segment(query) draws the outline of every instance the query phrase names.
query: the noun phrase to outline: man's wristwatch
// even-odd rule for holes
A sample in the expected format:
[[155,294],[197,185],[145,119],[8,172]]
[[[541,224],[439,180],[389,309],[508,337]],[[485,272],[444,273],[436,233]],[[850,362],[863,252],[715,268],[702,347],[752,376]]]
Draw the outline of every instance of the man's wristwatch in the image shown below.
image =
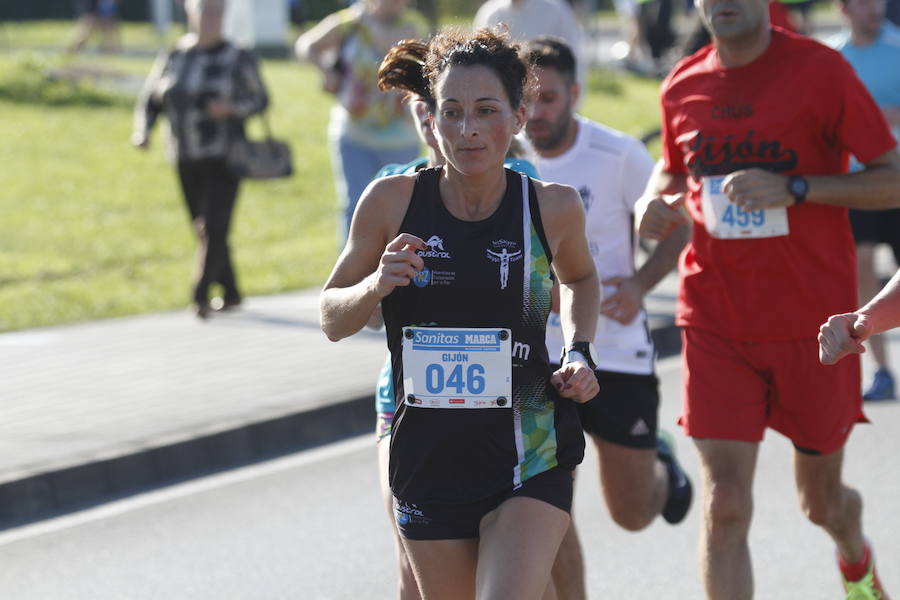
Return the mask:
[[788,191],[795,200],[795,204],[803,203],[806,199],[809,188],[808,181],[803,176],[797,175],[793,175],[788,178]]
[[[597,367],[598,355],[592,342],[580,341],[571,343],[568,347],[563,348],[560,359],[560,364],[565,364],[574,360],[582,360],[594,371]],[[579,356],[572,356],[573,353]]]

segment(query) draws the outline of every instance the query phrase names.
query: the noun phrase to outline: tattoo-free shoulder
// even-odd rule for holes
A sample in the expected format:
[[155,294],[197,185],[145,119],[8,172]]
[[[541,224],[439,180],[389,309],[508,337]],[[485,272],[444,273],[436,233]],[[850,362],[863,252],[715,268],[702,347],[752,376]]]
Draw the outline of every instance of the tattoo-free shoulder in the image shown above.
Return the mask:
[[360,219],[364,219],[365,226],[376,226],[385,227],[392,232],[399,229],[410,203],[416,179],[416,174],[400,174],[379,178],[371,182],[361,196],[357,210]]
[[583,205],[579,194],[573,187],[563,184],[534,181],[544,231],[552,252],[556,253],[562,240],[570,234],[572,230],[584,230],[584,218]]
[[563,217],[571,211],[581,209],[581,198],[577,191],[571,186],[564,184],[534,180],[533,179],[542,216],[544,219],[559,216]]

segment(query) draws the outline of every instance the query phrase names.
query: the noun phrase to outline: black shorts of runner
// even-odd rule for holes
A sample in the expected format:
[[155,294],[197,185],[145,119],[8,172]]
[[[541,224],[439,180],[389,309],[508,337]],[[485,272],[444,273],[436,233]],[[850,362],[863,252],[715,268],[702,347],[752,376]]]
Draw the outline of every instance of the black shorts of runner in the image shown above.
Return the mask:
[[643,375],[596,370],[595,374],[600,387],[598,395],[584,404],[577,404],[582,426],[585,431],[606,441],[628,447],[642,449],[656,449],[656,437],[659,401],[658,380],[655,374]]
[[573,493],[573,471],[564,468],[556,467],[528,479],[518,487],[472,503],[464,504],[416,504],[394,497],[394,515],[400,535],[409,540],[437,540],[478,538],[483,517],[511,498],[524,497],[540,500],[569,513],[571,509]]
[[854,237],[857,244],[863,243],[886,244],[891,247],[895,260],[900,264],[900,209],[873,211],[850,210],[849,215]]

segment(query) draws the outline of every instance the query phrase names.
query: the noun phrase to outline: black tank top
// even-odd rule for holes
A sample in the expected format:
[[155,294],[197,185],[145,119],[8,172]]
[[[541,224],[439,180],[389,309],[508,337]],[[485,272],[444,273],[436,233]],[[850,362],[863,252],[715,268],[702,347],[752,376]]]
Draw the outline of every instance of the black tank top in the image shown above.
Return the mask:
[[[381,302],[393,368],[396,409],[390,451],[390,483],[395,496],[409,502],[458,503],[472,502],[518,486],[526,479],[557,466],[572,469],[583,459],[584,440],[574,403],[558,396],[548,380],[551,375],[545,341],[545,328],[551,300],[551,254],[545,238],[533,183],[525,176],[506,169],[507,189],[495,213],[483,220],[474,222],[457,219],[444,207],[439,191],[440,167],[420,171],[400,231],[418,236],[429,244],[426,251],[419,251],[427,268],[410,286],[398,287]],[[503,327],[512,330],[512,409],[421,408],[404,403],[402,344],[403,326],[480,327]]]

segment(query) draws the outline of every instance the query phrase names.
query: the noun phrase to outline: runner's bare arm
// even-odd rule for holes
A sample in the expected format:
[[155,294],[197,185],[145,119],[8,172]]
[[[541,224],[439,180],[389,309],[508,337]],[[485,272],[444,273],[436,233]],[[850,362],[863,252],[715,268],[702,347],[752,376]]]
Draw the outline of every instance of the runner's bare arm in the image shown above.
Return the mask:
[[408,285],[417,270],[422,270],[424,263],[414,250],[425,249],[424,242],[416,236],[396,233],[409,204],[414,177],[401,175],[377,180],[371,183],[361,197],[352,221],[348,241],[324,287],[320,299],[320,321],[322,329],[330,340],[336,341],[357,333],[366,323],[380,301],[396,287]]
[[[576,341],[593,341],[596,330],[599,306],[601,297],[598,279],[587,243],[583,206],[578,193],[569,186],[536,182],[545,232],[553,255],[553,264],[560,286],[560,317],[565,339],[569,342]],[[584,363],[574,362],[562,366],[551,378],[551,383],[556,386],[561,396],[580,402],[586,402],[595,396],[599,388],[592,370]]]
[[820,361],[824,364],[834,364],[847,355],[866,351],[862,344],[871,336],[900,326],[900,271],[898,271],[884,288],[866,305],[854,312],[831,316],[826,323],[821,326],[818,338],[820,345]]
[[867,317],[872,323],[874,333],[880,333],[900,326],[900,269],[885,286],[870,302],[856,312]]
[[[320,70],[323,78],[323,89],[330,93],[337,93],[341,80],[341,75],[333,70],[342,43],[352,24],[345,21],[345,15],[340,11],[329,15],[309,30],[297,38],[294,47],[294,53],[299,60],[310,62]],[[358,20],[362,15],[362,5],[358,7],[354,6],[349,8],[354,19]]]
[[[809,187],[805,201],[858,209],[877,210],[900,207],[900,195],[896,194],[900,186],[900,156],[896,148],[864,164],[866,168],[858,172],[835,175],[806,176]],[[748,211],[789,206],[795,204],[795,199],[788,191],[788,176],[757,169],[733,172],[724,179],[722,188],[731,201]]]
[[[344,20],[344,16],[338,11],[325,17],[316,25],[298,37],[294,46],[294,52],[298,59],[308,61],[321,68],[325,67],[322,60],[328,52],[335,51],[341,45],[347,26]],[[361,7],[351,8],[357,20],[361,15]]]
[[656,243],[645,261],[632,277],[614,277],[603,280],[602,285],[616,285],[617,289],[614,293],[604,298],[601,307],[601,314],[623,324],[630,324],[640,311],[643,298],[670,272],[676,267],[679,255],[690,238],[691,231],[689,222],[674,227],[668,236]]
[[687,174],[665,171],[664,163],[660,159],[654,168],[643,196],[635,204],[635,225],[640,236],[648,239],[663,240],[680,226],[690,224],[690,219],[683,206],[687,191]]

